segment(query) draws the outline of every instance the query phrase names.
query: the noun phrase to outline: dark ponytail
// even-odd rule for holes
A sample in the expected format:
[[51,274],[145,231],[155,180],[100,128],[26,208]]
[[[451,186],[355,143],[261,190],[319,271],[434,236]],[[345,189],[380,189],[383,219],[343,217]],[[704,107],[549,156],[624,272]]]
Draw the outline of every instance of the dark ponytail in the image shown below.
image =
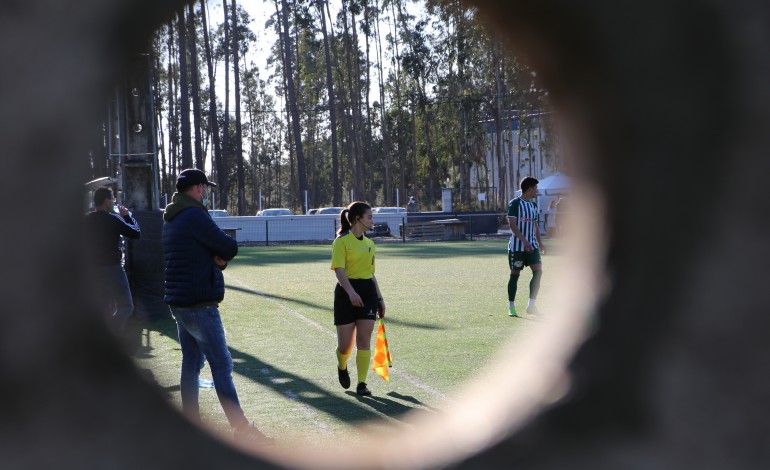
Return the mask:
[[358,219],[364,215],[367,210],[371,210],[371,206],[364,202],[356,201],[352,203],[340,213],[340,227],[337,232],[338,237],[344,233],[348,232]]

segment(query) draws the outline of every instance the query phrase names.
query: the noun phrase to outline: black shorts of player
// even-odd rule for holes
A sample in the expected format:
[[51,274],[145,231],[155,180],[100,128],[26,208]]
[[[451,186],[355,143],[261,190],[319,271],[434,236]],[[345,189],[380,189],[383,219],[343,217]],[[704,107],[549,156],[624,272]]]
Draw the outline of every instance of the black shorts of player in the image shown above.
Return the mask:
[[530,266],[542,263],[539,249],[534,249],[530,252],[520,251],[513,252],[509,250],[509,265],[511,270],[521,270],[526,266]]
[[334,295],[334,325],[343,325],[353,323],[357,320],[376,320],[377,310],[379,303],[374,281],[371,279],[350,279],[351,286],[361,298],[365,307],[357,307],[353,306],[347,293],[339,284],[336,285]]

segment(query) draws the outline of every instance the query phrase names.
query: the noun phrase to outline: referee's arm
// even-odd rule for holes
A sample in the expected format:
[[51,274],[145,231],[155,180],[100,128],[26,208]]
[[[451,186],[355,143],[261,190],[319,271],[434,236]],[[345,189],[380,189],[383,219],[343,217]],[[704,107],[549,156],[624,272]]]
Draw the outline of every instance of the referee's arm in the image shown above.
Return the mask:
[[354,289],[351,284],[345,272],[344,268],[339,267],[334,269],[336,277],[339,283],[348,295],[350,299],[353,306],[360,307],[364,306],[362,299]]

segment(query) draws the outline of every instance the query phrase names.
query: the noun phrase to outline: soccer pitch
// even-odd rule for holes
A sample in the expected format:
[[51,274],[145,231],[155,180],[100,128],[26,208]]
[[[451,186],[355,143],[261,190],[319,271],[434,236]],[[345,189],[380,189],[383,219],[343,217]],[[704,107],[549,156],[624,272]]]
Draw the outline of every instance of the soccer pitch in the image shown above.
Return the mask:
[[[331,246],[289,246],[243,247],[225,271],[226,293],[220,309],[234,363],[233,376],[243,409],[262,431],[283,443],[298,439],[312,446],[345,436],[346,442],[356,438],[351,427],[367,423],[364,429],[396,433],[401,426],[410,426],[407,412],[439,413],[452,403],[453,395],[489,361],[504,342],[525,340],[543,322],[530,318],[512,318],[507,315],[507,287],[508,274],[506,240],[483,240],[462,242],[377,244],[376,275],[387,306],[385,322],[393,360],[388,384],[370,370],[367,382],[374,396],[357,397],[354,385],[347,391],[339,386],[336,371],[336,338],[332,312],[332,295],[336,280],[330,266]],[[178,384],[181,355],[173,319],[146,325],[135,361],[141,369],[147,369],[175,407],[181,408]],[[201,419],[217,432],[226,433],[230,430],[213,388],[200,388]],[[537,306],[546,314],[557,283],[562,256],[550,254],[543,256],[544,272]],[[527,268],[518,280],[517,311],[525,312],[532,272]],[[354,358],[349,363],[353,384],[356,380]],[[211,379],[207,364],[200,377]],[[546,240],[546,248],[555,248],[554,240]]]

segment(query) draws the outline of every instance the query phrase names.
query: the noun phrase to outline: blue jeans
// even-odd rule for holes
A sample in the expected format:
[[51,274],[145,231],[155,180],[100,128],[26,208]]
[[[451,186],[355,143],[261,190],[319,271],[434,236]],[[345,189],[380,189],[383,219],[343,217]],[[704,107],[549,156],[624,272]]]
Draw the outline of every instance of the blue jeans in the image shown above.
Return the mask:
[[106,308],[109,313],[108,320],[111,328],[118,333],[122,332],[128,319],[133,314],[134,306],[128,280],[124,268],[119,265],[115,266],[107,266],[99,267],[97,272],[98,276],[98,281],[104,289]]
[[247,425],[248,421],[241,408],[232,378],[233,362],[225,340],[225,335],[218,308],[214,306],[207,306],[194,308],[169,306],[177,322],[179,340],[182,351],[182,360],[180,385],[183,413],[195,421],[200,419],[198,398],[199,374],[204,364],[204,360],[208,360],[216,393],[231,426],[237,428]]

